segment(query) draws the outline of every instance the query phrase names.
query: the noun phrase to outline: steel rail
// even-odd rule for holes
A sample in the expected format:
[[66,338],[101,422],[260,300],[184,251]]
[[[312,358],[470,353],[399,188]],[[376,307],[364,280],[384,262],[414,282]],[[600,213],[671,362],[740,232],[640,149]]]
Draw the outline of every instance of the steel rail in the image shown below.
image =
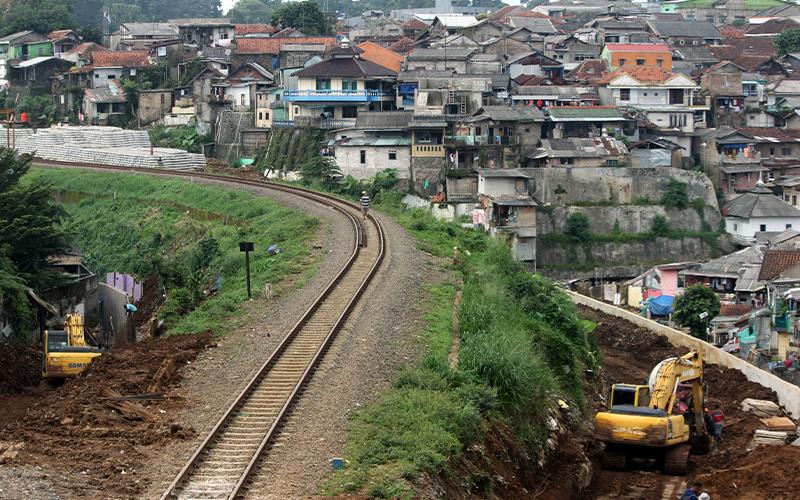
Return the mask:
[[[206,453],[236,416],[242,414],[241,410],[275,365],[292,345],[297,336],[314,316],[324,302],[331,297],[361,255],[362,248],[366,246],[366,234],[361,222],[353,212],[359,208],[357,204],[334,196],[303,188],[265,181],[260,181],[198,172],[143,168],[134,168],[41,160],[37,159],[35,165],[131,172],[189,178],[193,177],[283,191],[329,206],[347,217],[354,229],[353,250],[346,263],[262,365],[207,435],[161,497],[162,500],[175,497],[180,493],[181,486],[188,481]],[[369,269],[321,342],[268,429],[236,482],[224,498],[232,500],[245,488],[252,473],[257,470],[257,462],[274,441],[293,406],[335,337],[346,321],[377,271],[385,255],[385,236],[380,222],[370,214],[368,219],[377,233],[377,254]]]

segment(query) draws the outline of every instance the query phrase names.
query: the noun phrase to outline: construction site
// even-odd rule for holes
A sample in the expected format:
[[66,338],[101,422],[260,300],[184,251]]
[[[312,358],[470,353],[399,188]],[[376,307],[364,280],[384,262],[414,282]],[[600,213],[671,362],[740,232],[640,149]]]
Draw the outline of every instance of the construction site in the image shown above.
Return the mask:
[[[268,197],[325,222],[312,236],[306,265],[317,271],[303,279],[299,269],[270,285],[245,306],[243,319],[225,323],[225,335],[206,333],[162,337],[154,319],[163,302],[157,282],[146,281],[138,303],[137,331],[126,340],[98,349],[80,314],[67,315],[62,329],[45,330],[36,346],[0,348],[0,498],[63,498],[86,497],[143,498],[293,498],[319,495],[324,482],[341,464],[347,424],[353,412],[392,384],[400,367],[423,356],[424,347],[413,341],[422,327],[424,287],[448,274],[441,262],[420,251],[402,228],[385,216],[362,216],[355,204],[301,188],[267,183],[250,175],[234,179],[196,170],[190,173],[140,164],[123,166],[125,174],[157,173],[162,179],[191,177],[192,182],[237,188],[258,197]],[[741,369],[710,345],[699,347],[706,361],[697,361],[691,377],[669,380],[663,403],[656,406],[652,378],[663,361],[689,356],[696,343],[683,334],[643,318],[626,320],[625,313],[572,293],[581,316],[597,325],[591,335],[599,350],[599,369],[587,372],[582,389],[588,408],[576,413],[566,401],[553,419],[545,459],[533,461],[509,429],[497,425],[449,466],[450,475],[419,477],[414,487],[419,496],[494,498],[676,498],[693,485],[712,498],[796,498],[784,483],[800,454],[796,425],[796,386],[780,385],[756,367]],[[617,383],[646,389],[649,376],[653,409],[634,403],[622,414],[669,418],[676,435],[687,410],[673,410],[681,384],[694,384],[694,400],[725,411],[722,439],[702,454],[692,454],[675,470],[664,469],[664,458],[627,456],[609,467],[610,440],[599,433],[600,414],[614,418]],[[45,148],[56,152],[41,163],[63,164],[66,152],[57,153],[63,132],[17,136],[21,149],[37,153]],[[120,147],[150,152],[115,129],[89,139],[73,131],[68,141],[90,140],[116,152]],[[453,472],[496,478],[489,494],[452,478]],[[107,167],[95,155],[81,166],[87,172]],[[450,356],[458,359],[458,342],[454,341]],[[386,329],[385,318],[395,318],[393,328]],[[109,168],[123,176],[118,162]]]

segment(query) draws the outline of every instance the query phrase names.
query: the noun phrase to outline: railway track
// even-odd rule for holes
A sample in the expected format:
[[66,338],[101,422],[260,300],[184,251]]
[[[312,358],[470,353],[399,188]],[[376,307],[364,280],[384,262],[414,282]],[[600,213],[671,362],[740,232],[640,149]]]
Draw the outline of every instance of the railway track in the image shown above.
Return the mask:
[[189,178],[201,178],[285,191],[328,206],[347,217],[353,227],[352,252],[346,264],[305,313],[228,408],[163,494],[162,500],[173,498],[232,499],[246,495],[252,478],[265,473],[263,457],[267,455],[298,398],[337,333],[342,327],[380,265],[385,253],[384,233],[380,223],[372,216],[363,222],[354,203],[304,189],[272,183],[207,174],[151,169],[137,169],[45,161],[36,161],[38,165],[86,168],[97,170],[117,170]]

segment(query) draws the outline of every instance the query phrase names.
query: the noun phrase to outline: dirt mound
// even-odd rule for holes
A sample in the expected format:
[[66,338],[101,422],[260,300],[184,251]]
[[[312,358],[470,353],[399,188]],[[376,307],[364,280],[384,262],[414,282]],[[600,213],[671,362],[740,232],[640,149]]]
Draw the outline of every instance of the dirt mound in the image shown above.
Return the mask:
[[20,394],[28,392],[40,383],[42,364],[42,354],[33,347],[16,347],[5,344],[0,344],[0,394]]
[[[755,430],[763,427],[758,418],[740,409],[740,402],[747,397],[778,402],[774,391],[748,380],[741,372],[714,365],[706,365],[705,375],[708,388],[707,401],[709,405],[720,404],[727,417],[727,425],[723,432],[723,440],[710,454],[692,457],[693,472],[687,477],[671,477],[660,474],[651,467],[627,472],[604,471],[599,464],[599,454],[595,455],[595,475],[586,495],[593,498],[657,498],[669,491],[680,494],[684,486],[697,478],[714,499],[741,498],[797,498],[785,488],[795,473],[791,466],[800,459],[800,447],[760,447],[752,449],[752,437]],[[656,364],[667,357],[684,354],[685,350],[672,347],[665,338],[623,320],[587,309],[581,309],[582,316],[597,322],[596,337],[601,350],[606,385],[619,382],[642,383]]]
[[[105,353],[91,364],[81,376],[66,382],[64,386],[43,396],[24,416],[0,431],[0,441],[24,443],[14,461],[28,464],[47,465],[54,470],[62,470],[71,482],[70,491],[82,491],[91,496],[100,492],[102,496],[127,497],[141,492],[144,486],[136,476],[136,470],[150,453],[157,453],[157,447],[172,439],[186,439],[194,434],[193,429],[185,429],[173,422],[173,417],[184,404],[180,398],[170,397],[169,390],[180,378],[179,368],[195,358],[210,342],[210,335],[188,336],[153,339]],[[113,400],[108,397],[117,394],[142,397],[155,389],[161,396],[147,396],[143,399]]]

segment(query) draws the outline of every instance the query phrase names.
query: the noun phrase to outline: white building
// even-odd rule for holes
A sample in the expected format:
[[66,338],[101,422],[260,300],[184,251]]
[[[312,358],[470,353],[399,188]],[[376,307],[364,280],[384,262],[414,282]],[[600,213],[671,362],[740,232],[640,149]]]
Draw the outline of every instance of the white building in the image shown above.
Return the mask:
[[632,107],[644,113],[648,121],[658,127],[657,135],[677,144],[682,147],[683,156],[690,156],[693,135],[696,127],[706,127],[706,113],[710,108],[702,97],[697,96],[700,87],[687,76],[652,66],[625,66],[609,74],[601,83],[606,85],[598,89],[603,104],[619,107]]
[[757,233],[780,233],[790,229],[800,229],[800,210],[776,196],[759,181],[756,187],[732,200],[723,207],[722,213],[725,218],[726,231],[732,235],[736,244],[751,245],[755,242]]

